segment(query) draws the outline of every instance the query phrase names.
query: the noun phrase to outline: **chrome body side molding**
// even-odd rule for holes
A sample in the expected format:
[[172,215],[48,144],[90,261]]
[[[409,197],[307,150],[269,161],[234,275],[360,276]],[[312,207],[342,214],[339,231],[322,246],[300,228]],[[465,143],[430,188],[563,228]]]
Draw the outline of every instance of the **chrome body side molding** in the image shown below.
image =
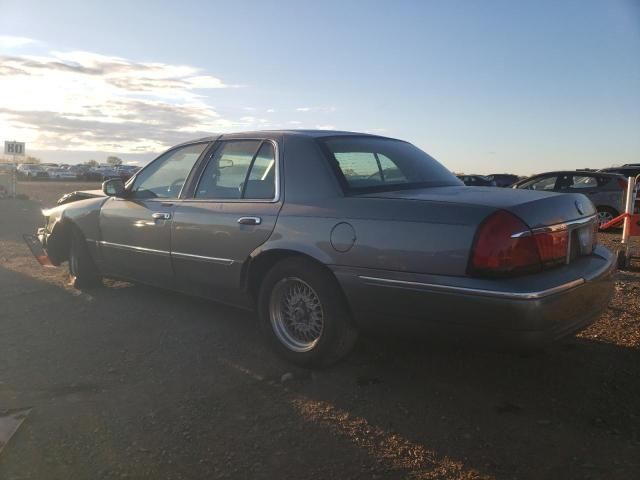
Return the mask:
[[234,263],[234,260],[230,259],[213,257],[204,256],[177,252],[171,252],[171,256],[176,258],[189,260],[193,260],[226,265],[230,265]]
[[169,256],[170,252],[162,250],[150,249],[150,248],[121,244],[105,241],[99,241],[98,244],[102,247],[107,247],[119,249],[123,250],[127,250],[157,255],[165,256]]
[[[181,259],[193,260],[213,263],[225,265],[230,265],[234,263],[234,260],[224,258],[210,257],[191,254],[152,249],[144,247],[134,246],[104,241],[98,241],[97,243],[101,246],[150,254],[165,256],[169,256]],[[87,239],[87,242],[94,242],[96,241]]]
[[453,293],[517,300],[533,300],[543,298],[547,296],[559,293],[579,286],[585,283],[585,279],[581,278],[547,289],[541,291],[525,292],[510,292],[463,287],[448,285],[435,284],[392,279],[366,276],[358,276],[368,285],[397,288],[401,288],[448,293]]

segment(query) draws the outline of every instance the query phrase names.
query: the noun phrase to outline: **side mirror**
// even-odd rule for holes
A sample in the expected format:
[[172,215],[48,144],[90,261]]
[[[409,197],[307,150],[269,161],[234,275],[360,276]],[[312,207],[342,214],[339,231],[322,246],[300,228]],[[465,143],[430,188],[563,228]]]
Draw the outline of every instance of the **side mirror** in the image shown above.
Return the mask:
[[125,188],[123,180],[119,178],[114,178],[104,181],[102,184],[102,190],[105,195],[109,196],[120,197],[124,197],[125,193]]

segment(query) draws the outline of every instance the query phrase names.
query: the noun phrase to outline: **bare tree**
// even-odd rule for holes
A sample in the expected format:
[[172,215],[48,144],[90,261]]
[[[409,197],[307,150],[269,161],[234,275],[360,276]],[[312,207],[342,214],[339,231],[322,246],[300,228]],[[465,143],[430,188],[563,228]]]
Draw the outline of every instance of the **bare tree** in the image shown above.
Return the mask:
[[118,166],[122,165],[123,161],[119,157],[113,156],[109,156],[106,160],[107,163],[112,166]]

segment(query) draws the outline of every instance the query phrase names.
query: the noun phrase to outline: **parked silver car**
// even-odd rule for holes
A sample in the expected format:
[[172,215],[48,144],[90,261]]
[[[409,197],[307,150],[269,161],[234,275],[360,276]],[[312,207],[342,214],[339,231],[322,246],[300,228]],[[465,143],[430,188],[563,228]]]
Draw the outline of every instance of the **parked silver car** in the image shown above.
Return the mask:
[[626,179],[621,175],[613,173],[598,172],[583,170],[581,171],[560,171],[538,174],[515,183],[512,188],[565,193],[581,193],[587,195],[597,210],[599,223],[603,224],[611,220],[624,211],[625,194],[627,185]]
[[77,287],[95,285],[102,276],[122,278],[209,298],[258,311],[261,327],[271,345],[288,360],[305,365],[326,365],[345,355],[352,348],[359,330],[377,326],[396,331],[417,326],[421,331],[522,345],[539,345],[574,332],[595,320],[606,307],[612,293],[613,255],[595,242],[596,211],[585,195],[467,186],[427,154],[407,142],[376,136],[336,131],[273,131],[222,135],[177,145],[144,167],[125,186],[119,178],[103,183],[104,196],[71,202],[45,211],[46,223],[38,235],[54,265],[68,260],[70,273]]

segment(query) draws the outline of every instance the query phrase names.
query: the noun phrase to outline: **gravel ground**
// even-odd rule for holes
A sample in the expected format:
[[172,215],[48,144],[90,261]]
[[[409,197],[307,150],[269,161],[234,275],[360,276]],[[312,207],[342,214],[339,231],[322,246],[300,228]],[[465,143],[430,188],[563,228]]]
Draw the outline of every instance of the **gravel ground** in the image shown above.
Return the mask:
[[[440,346],[418,339],[397,340],[364,338],[350,357],[332,369],[313,372],[291,368],[266,350],[256,332],[253,315],[190,297],[121,282],[105,281],[104,287],[85,295],[68,287],[64,269],[41,269],[21,241],[19,234],[32,231],[40,221],[38,202],[1,200],[0,205],[0,410],[32,407],[31,413],[0,455],[0,479],[167,478],[293,478],[542,479],[640,479],[640,271],[618,273],[616,293],[606,314],[585,332],[531,356]],[[70,186],[36,181],[18,188],[48,205]],[[619,234],[600,234],[602,243],[614,248]]]

